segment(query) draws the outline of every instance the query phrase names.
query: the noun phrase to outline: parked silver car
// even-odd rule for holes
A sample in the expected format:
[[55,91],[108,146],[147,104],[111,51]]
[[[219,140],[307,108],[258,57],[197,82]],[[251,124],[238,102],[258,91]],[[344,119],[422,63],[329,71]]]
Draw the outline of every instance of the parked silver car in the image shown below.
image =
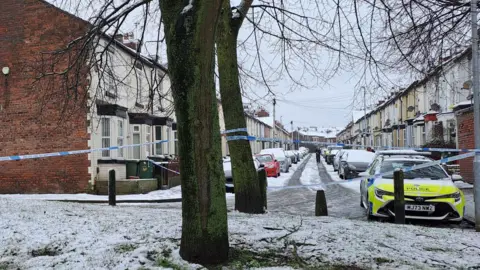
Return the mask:
[[[226,182],[225,184],[227,192],[233,192],[234,184],[234,182],[232,172],[231,160],[230,157],[224,157],[223,160],[223,168],[225,176]],[[257,158],[253,157],[253,161],[255,166],[257,170],[260,168],[261,164],[259,160]]]

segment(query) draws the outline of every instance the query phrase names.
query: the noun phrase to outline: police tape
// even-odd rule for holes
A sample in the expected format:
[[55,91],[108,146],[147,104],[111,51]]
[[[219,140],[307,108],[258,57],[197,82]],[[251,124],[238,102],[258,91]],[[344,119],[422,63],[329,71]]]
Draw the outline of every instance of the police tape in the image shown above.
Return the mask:
[[79,150],[67,151],[36,154],[19,155],[9,156],[0,157],[0,161],[14,161],[30,159],[37,159],[42,158],[53,157],[73,155],[82,154],[86,154],[94,152],[106,151],[122,149],[132,147],[138,147],[143,146],[164,143],[169,141],[167,140],[162,140],[158,141],[139,144],[135,144],[120,146],[116,146],[100,148],[93,149]]
[[[457,152],[461,153],[470,152],[475,152],[480,153],[480,149],[468,149],[446,148],[439,148],[417,147],[405,147],[383,146],[364,145],[354,144],[335,143],[319,142],[314,142],[314,144],[322,145],[327,146],[334,146],[343,147],[347,146],[352,147],[367,148],[371,148],[379,150],[412,150],[416,151],[435,152]],[[304,143],[309,143],[305,141]]]
[[178,175],[180,175],[180,172],[175,171],[168,168],[160,164],[166,164],[162,162],[156,162],[152,160],[149,160],[150,162],[159,167],[166,170],[174,173]]
[[[162,140],[160,141],[150,142],[146,143],[107,147],[101,148],[80,150],[66,151],[47,153],[36,154],[18,155],[0,157],[0,161],[13,161],[29,159],[37,159],[42,158],[63,156],[90,153],[94,152],[115,150],[132,147],[136,147],[149,145],[168,142],[170,140]],[[247,136],[228,136],[226,141],[243,140],[269,142],[290,143],[294,144],[297,143],[321,145],[336,145],[340,147],[346,146],[365,147],[369,146],[354,145],[354,144],[331,143],[312,141],[291,140],[272,138],[258,137],[246,135]],[[480,149],[458,149],[436,148],[416,148],[394,147],[382,147],[386,149],[404,149],[422,151],[456,152],[471,152],[480,153]],[[238,132],[247,132],[247,128],[239,128],[237,129],[226,130],[221,132],[223,134]]]
[[[360,177],[338,181],[326,183],[311,184],[301,185],[285,186],[273,187],[267,187],[268,190],[293,189],[303,188],[324,187],[332,185],[341,185],[347,183],[360,181],[368,177],[370,179],[377,179],[383,176],[389,175],[393,175],[396,170],[392,170],[387,172],[374,174],[369,176]],[[405,172],[408,172],[420,169],[434,166],[467,158],[472,157],[477,154],[473,152],[462,154],[459,155],[435,161],[425,163],[404,168],[398,168]]]
[[239,132],[248,132],[247,129],[248,128],[238,128],[236,129],[226,130],[221,132],[221,134],[225,134]]

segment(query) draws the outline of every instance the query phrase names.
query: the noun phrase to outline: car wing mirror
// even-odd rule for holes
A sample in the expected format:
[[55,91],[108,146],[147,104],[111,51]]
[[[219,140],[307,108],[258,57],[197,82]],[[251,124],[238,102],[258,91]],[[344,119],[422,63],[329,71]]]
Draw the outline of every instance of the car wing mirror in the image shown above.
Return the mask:
[[452,181],[456,182],[457,181],[462,181],[463,179],[463,177],[461,175],[457,174],[452,174],[451,179],[452,177]]

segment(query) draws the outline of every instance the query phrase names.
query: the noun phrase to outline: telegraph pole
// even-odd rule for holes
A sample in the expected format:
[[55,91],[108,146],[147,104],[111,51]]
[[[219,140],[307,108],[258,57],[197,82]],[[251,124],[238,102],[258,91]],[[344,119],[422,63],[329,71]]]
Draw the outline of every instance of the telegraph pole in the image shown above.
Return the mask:
[[[272,137],[275,141],[276,138],[275,139],[276,134],[276,130],[275,115],[276,98],[273,98],[273,125],[272,129],[273,133]],[[275,142],[274,140],[273,142],[273,146],[275,149]]]
[[[478,50],[478,32],[477,28],[478,2],[477,0],[471,0],[471,7],[472,39],[472,73],[473,77],[472,83],[474,103],[474,125],[475,149],[480,149],[480,86],[479,73]],[[475,227],[477,232],[480,232],[480,153],[476,152],[474,160],[474,193],[475,215]]]
[[292,143],[291,145],[292,149],[291,150],[295,149],[294,148],[294,141],[293,143],[294,137],[294,132],[293,134],[294,130],[293,125],[293,121],[291,121],[291,135]]
[[363,105],[364,111],[364,127],[361,134],[363,135],[362,141],[364,145],[362,146],[366,147],[367,143],[366,134],[367,125],[366,112],[366,87],[362,86],[364,94],[364,107]]

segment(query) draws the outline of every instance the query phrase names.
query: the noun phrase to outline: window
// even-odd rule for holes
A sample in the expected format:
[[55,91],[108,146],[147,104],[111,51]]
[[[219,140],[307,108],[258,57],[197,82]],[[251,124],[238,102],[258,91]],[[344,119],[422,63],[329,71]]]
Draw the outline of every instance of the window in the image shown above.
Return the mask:
[[170,154],[170,127],[167,127],[167,132],[166,130],[167,138],[167,146],[168,144],[167,150],[167,154]]
[[[155,140],[157,141],[161,141],[162,139],[162,126],[155,126]],[[156,143],[155,146],[155,154],[157,155],[161,155],[162,153],[162,149],[163,143]]]
[[[151,133],[152,129],[151,126],[146,126],[146,143],[148,143],[152,142],[152,138]],[[146,156],[148,156],[152,153],[153,145],[149,144],[151,145],[146,145]]]
[[143,79],[141,74],[137,74],[137,90],[136,97],[137,103],[142,104],[143,102],[142,95],[143,83]]
[[178,155],[178,142],[177,135],[177,131],[174,131],[174,154],[177,155]]
[[[110,147],[110,139],[111,141],[110,135],[111,137],[110,119],[108,118],[102,118],[101,120],[101,124],[102,144],[102,148],[105,148]],[[110,157],[110,150],[105,150],[103,151],[102,152],[102,157]]]
[[[133,127],[133,137],[132,135],[133,144],[140,144],[140,127],[137,125]],[[140,150],[140,146],[137,146],[133,147],[133,158],[136,159],[140,159],[141,154]]]
[[412,146],[417,146],[415,139],[416,135],[415,137],[416,129],[416,127],[413,127],[411,131],[412,137]]
[[404,147],[408,147],[407,142],[407,129],[405,129],[407,128],[403,129],[403,140],[404,144],[403,145]]
[[422,141],[424,145],[426,142],[426,131],[425,124],[422,128]]
[[[124,144],[124,124],[123,120],[118,120],[118,127],[117,142],[117,146],[123,146]],[[119,148],[118,151],[118,157],[123,157],[123,148]]]
[[[446,175],[444,170],[438,165],[434,166],[423,168],[417,169],[412,171],[404,172],[404,179],[413,179],[418,178],[436,180],[448,178],[448,175]],[[398,168],[405,168],[426,163],[426,161],[421,161],[399,160],[386,160],[382,165],[380,173],[383,173],[393,171]],[[392,179],[394,174],[389,174],[382,176],[383,178]]]

